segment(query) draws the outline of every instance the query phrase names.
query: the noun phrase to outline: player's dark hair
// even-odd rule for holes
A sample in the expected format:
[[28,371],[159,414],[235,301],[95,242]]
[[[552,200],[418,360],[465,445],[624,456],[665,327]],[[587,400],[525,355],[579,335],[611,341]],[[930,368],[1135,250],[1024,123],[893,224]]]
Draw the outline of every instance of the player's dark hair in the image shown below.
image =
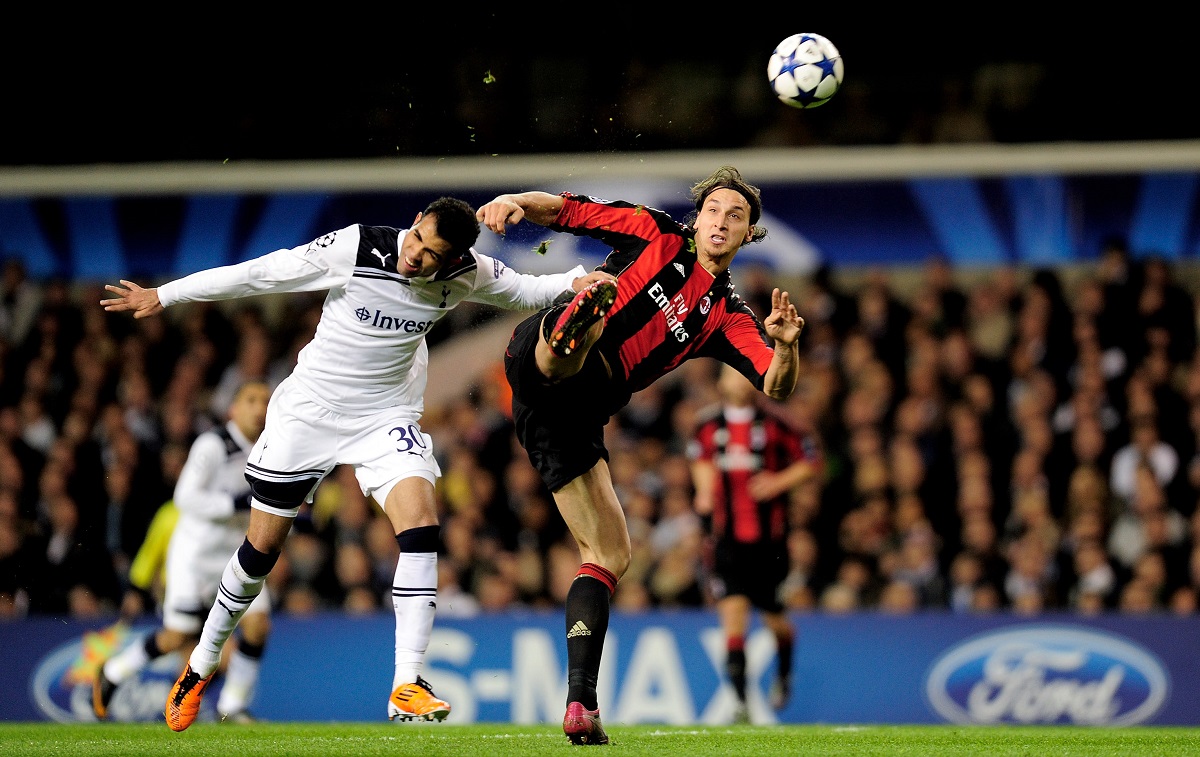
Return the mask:
[[475,216],[475,209],[465,201],[450,197],[441,197],[430,203],[424,211],[424,216],[435,215],[437,235],[450,244],[452,256],[464,255],[477,240],[480,232],[480,225]]
[[269,381],[265,379],[251,378],[243,381],[237,386],[232,396],[235,401],[250,387],[261,386],[265,387],[271,391],[271,386]]
[[689,214],[688,223],[692,224],[708,196],[717,189],[732,189],[743,195],[750,206],[750,223],[754,228],[749,242],[759,242],[767,236],[767,229],[757,225],[762,209],[760,190],[744,180],[739,171],[734,166],[723,166],[708,177],[691,188],[690,197],[694,200],[695,210]]

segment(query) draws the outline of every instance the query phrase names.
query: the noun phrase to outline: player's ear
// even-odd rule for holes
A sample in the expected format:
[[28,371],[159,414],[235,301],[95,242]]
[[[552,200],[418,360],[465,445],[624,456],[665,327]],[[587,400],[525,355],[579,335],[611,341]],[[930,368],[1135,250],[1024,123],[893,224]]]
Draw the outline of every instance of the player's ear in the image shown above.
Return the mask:
[[418,212],[412,224],[413,228],[419,223],[423,216],[423,212]]

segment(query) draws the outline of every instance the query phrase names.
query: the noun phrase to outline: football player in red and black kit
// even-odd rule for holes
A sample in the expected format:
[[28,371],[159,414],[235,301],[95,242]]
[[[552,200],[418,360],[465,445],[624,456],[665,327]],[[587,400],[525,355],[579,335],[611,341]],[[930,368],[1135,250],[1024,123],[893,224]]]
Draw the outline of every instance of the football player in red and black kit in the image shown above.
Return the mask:
[[683,224],[656,209],[623,201],[609,201],[571,193],[556,195],[539,191],[502,195],[478,208],[477,217],[490,230],[503,235],[507,225],[526,220],[556,231],[597,238],[613,249],[599,269],[614,278],[592,283],[570,301],[543,310],[518,325],[506,350],[505,371],[512,390],[515,433],[551,493],[580,550],[582,564],[565,600],[569,687],[563,730],[573,744],[608,743],[599,715],[596,688],[612,593],[631,560],[630,539],[624,513],[612,483],[603,438],[604,425],[636,393],[691,358],[709,357],[734,367],[769,397],[786,400],[795,387],[798,370],[798,339],[804,324],[787,292],[772,290],[772,311],[761,321],[735,291],[728,269],[741,246],[765,238],[766,229],[757,225],[762,209],[759,189],[747,183],[734,167],[724,166],[690,189],[696,209]]
[[781,602],[779,590],[790,569],[788,550],[790,492],[800,485],[815,479],[822,471],[822,455],[814,437],[802,431],[776,407],[765,401],[745,377],[729,366],[722,366],[717,382],[721,403],[702,416],[688,450],[692,465],[696,512],[711,519],[710,531],[714,539],[710,586],[726,642],[726,672],[737,698],[734,722],[749,722],[745,644],[752,608],[757,610],[776,641],[777,667],[770,703],[777,710],[786,705],[790,692],[795,630]]

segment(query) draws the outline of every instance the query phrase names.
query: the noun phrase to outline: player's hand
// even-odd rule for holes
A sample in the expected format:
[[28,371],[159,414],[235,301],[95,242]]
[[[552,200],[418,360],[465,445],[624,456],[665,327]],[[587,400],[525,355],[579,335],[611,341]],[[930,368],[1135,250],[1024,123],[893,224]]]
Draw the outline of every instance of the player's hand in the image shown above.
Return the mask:
[[771,294],[772,310],[763,322],[767,335],[778,343],[789,345],[795,344],[804,326],[804,321],[790,301],[789,294],[775,287]]
[[581,291],[596,281],[606,280],[616,280],[616,277],[606,272],[594,271],[581,277],[574,279],[572,286],[575,292]]
[[525,215],[524,209],[515,201],[506,195],[501,195],[480,207],[476,213],[476,218],[487,228],[503,237],[507,225],[516,224],[523,220]]
[[103,289],[114,294],[113,298],[100,300],[100,304],[109,312],[132,311],[135,319],[143,318],[158,314],[164,310],[158,297],[157,288],[144,288],[132,282],[125,280],[120,280],[120,286],[106,284]]

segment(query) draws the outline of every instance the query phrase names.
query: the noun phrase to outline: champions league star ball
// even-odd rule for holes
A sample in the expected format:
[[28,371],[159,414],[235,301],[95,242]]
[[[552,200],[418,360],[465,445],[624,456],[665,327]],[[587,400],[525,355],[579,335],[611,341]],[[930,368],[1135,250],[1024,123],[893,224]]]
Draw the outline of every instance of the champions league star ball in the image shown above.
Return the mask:
[[774,94],[787,105],[803,109],[814,108],[827,102],[838,90],[843,80],[844,64],[838,51],[828,39],[820,35],[811,33],[801,33],[789,36],[778,44],[771,55],[768,64],[768,78]]

